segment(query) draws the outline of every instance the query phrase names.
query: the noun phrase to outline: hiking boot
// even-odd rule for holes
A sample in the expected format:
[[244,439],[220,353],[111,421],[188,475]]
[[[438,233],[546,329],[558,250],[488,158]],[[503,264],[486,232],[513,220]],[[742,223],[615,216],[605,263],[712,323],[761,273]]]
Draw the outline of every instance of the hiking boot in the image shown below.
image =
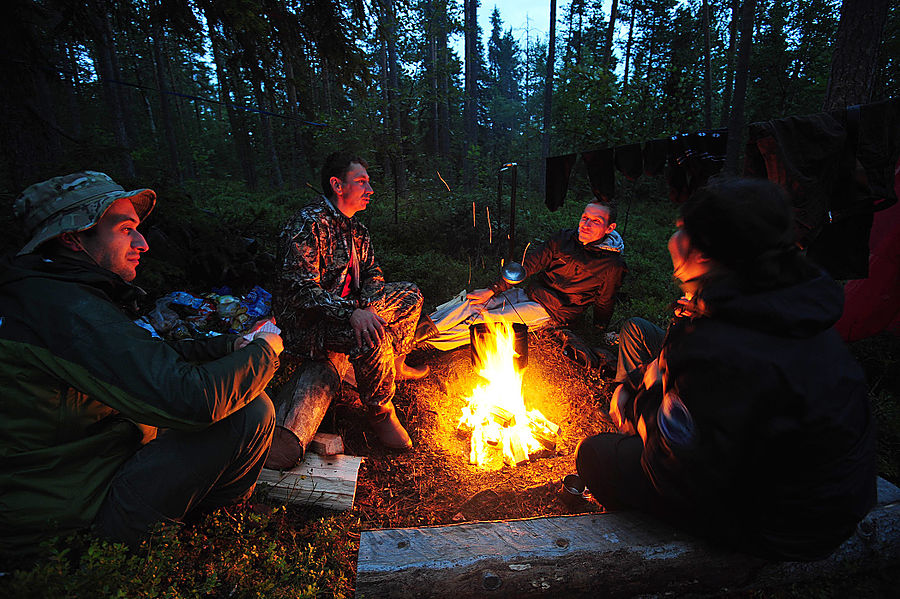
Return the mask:
[[395,409],[391,401],[386,404],[378,407],[378,412],[370,417],[370,425],[378,437],[382,444],[391,449],[404,450],[408,450],[412,448],[413,444],[407,432],[397,418]]
[[413,367],[405,363],[406,356],[401,356],[395,362],[395,380],[397,381],[422,379],[430,373],[430,367],[426,365],[422,367]]

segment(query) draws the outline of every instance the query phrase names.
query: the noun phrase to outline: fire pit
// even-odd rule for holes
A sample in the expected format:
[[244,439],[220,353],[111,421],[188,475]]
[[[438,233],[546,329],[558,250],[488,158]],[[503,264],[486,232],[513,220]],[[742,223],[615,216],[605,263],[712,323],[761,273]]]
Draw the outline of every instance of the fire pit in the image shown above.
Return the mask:
[[522,392],[522,372],[527,364],[528,335],[527,326],[521,323],[490,322],[471,325],[470,330],[473,364],[486,383],[476,387],[468,398],[457,427],[459,434],[469,435],[469,463],[479,467],[496,470],[505,465],[520,465],[545,452],[554,452],[562,430],[536,409],[527,410]]

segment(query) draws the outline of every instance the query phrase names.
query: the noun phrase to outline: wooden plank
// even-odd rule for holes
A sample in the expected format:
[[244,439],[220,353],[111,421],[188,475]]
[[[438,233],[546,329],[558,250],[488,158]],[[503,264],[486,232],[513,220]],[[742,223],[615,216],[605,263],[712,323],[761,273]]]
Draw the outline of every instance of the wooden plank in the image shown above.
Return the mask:
[[339,434],[323,433],[316,433],[310,442],[309,448],[311,451],[320,455],[327,456],[342,454],[344,450],[343,438]]
[[285,471],[263,469],[258,480],[269,485],[269,496],[289,503],[301,505],[311,505],[337,511],[349,510],[354,502],[359,467],[363,458],[345,455],[323,456],[313,453],[308,453],[300,465]]
[[549,596],[565,593],[616,597],[662,592],[683,593],[718,593],[738,588],[755,589],[808,580],[839,571],[840,564],[863,563],[878,566],[900,559],[900,490],[885,481],[879,481],[879,498],[884,500],[858,525],[857,532],[827,559],[814,562],[772,562],[722,549],[634,511],[418,528],[363,531],[360,536],[356,597],[452,597],[456,599],[491,596],[516,597]]

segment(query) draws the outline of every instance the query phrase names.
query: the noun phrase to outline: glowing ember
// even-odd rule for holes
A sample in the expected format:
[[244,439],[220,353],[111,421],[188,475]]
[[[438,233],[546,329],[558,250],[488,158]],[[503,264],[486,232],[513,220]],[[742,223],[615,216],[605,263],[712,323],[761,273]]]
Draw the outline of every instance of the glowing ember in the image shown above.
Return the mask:
[[549,421],[537,410],[527,410],[521,393],[522,376],[515,366],[515,333],[510,323],[493,323],[493,334],[473,340],[480,346],[476,348],[476,354],[482,357],[482,369],[478,372],[488,383],[476,388],[463,409],[458,429],[467,432],[471,431],[470,463],[483,467],[489,466],[498,454],[502,454],[503,463],[517,465],[528,461],[529,455],[543,449],[554,450],[560,428]]

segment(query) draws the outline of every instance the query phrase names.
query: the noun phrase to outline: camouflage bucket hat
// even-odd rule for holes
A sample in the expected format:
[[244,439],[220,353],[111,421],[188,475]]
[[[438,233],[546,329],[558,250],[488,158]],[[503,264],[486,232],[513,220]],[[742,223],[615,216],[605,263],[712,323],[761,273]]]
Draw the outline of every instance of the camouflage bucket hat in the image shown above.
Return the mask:
[[126,191],[105,174],[93,171],[83,171],[54,178],[32,185],[25,189],[15,202],[14,211],[23,222],[26,234],[31,240],[17,253],[20,255],[30,253],[43,243],[64,233],[82,231],[95,225],[115,200],[126,198],[131,201],[141,222],[152,210],[156,201],[155,191],[148,189]]

